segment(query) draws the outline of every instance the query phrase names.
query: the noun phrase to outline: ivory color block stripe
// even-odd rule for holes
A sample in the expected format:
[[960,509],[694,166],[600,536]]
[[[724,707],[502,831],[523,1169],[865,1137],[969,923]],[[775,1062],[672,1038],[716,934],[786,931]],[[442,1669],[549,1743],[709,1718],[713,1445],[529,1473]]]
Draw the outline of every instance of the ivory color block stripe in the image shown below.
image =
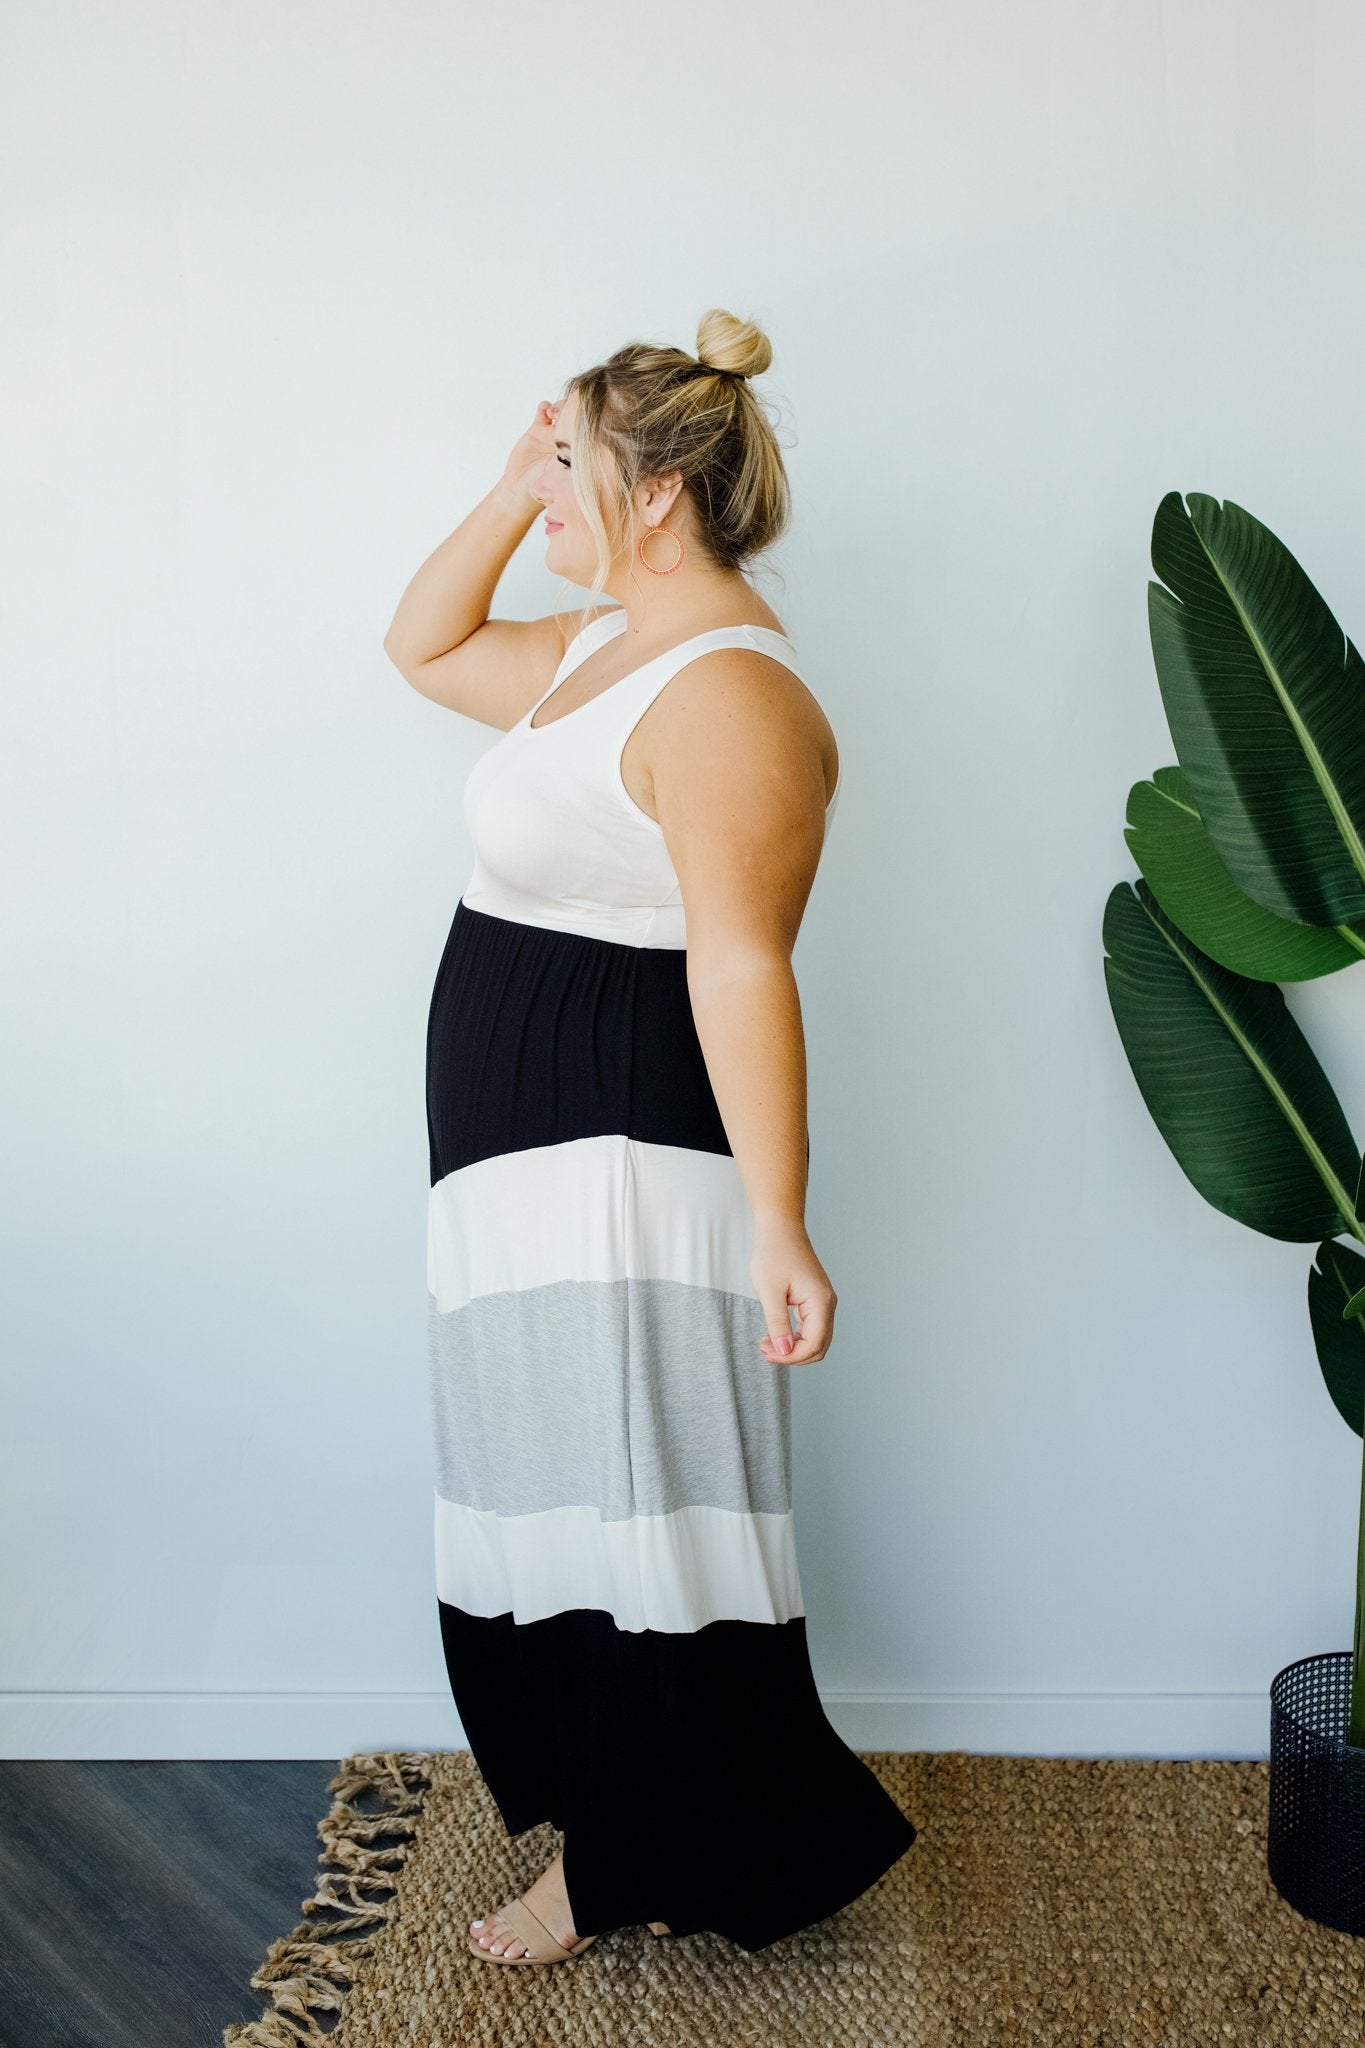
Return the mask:
[[663,1279],[750,1296],[753,1218],[739,1167],[733,1156],[608,1134],[502,1153],[449,1172],[431,1187],[428,1214],[428,1288],[443,1313],[482,1295],[541,1287],[567,1279],[608,1282],[628,1278]]
[[523,1516],[501,1516],[445,1501],[435,1495],[436,1582],[439,1599],[478,1617],[509,1613],[521,1624],[582,1607],[606,1611],[622,1631],[694,1632],[721,1618],[773,1624],[803,1614],[791,1515],[739,1514],[698,1504],[661,1516],[637,1515],[626,1521],[604,1521],[596,1506],[567,1506]]

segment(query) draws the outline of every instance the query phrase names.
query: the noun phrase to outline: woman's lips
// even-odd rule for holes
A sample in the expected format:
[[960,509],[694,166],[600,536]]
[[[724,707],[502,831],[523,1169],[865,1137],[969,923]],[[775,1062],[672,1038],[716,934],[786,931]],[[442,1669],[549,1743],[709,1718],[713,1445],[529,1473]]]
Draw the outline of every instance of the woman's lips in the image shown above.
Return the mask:
[[563,523],[547,519],[545,525],[547,532],[561,530]]

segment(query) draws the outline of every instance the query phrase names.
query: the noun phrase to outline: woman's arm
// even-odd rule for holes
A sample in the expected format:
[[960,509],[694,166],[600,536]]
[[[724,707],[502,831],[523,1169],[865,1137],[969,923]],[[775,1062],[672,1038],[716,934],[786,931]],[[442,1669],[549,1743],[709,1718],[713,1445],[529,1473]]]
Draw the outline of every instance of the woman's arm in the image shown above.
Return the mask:
[[[794,1365],[817,1361],[829,1347],[836,1295],[808,1240],[804,1220],[808,1159],[805,1043],[791,956],[824,841],[826,796],[822,759],[823,714],[772,658],[745,649],[723,649],[698,658],[672,681],[650,759],[654,804],[684,900],[690,1001],[711,1084],[755,1219],[754,1284],[769,1321],[764,1356]],[[788,1301],[799,1310],[802,1333],[789,1351]]]
[[543,509],[516,480],[504,476],[422,563],[405,588],[382,645],[399,669],[415,668],[459,646],[487,620],[494,593],[511,558]]
[[489,618],[493,596],[508,563],[543,508],[534,492],[546,462],[553,458],[556,402],[541,400],[533,422],[510,453],[501,479],[423,562],[405,588],[382,645],[391,660],[412,687],[445,707],[506,731],[540,696],[562,657],[569,632],[577,628],[558,616],[528,621]]

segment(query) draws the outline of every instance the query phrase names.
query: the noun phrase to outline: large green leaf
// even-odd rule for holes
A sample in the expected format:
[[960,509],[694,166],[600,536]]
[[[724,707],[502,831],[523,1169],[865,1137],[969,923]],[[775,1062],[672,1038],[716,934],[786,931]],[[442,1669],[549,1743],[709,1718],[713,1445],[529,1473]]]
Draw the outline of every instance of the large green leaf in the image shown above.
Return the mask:
[[1225,967],[1254,979],[1279,982],[1304,980],[1336,971],[1365,957],[1365,919],[1350,927],[1313,926],[1280,917],[1244,895],[1221,862],[1200,817],[1189,776],[1177,765],[1158,769],[1151,780],[1135,784],[1129,794],[1125,838],[1136,863],[1166,914],[1203,950]]
[[1330,1395],[1339,1412],[1357,1435],[1365,1435],[1365,1330],[1359,1318],[1343,1320],[1343,1308],[1348,1299],[1365,1285],[1365,1257],[1350,1247],[1328,1241],[1319,1245],[1308,1279],[1309,1312],[1319,1363]]
[[1103,922],[1105,977],[1113,1014],[1139,1089],[1161,1133],[1190,1181],[1215,1208],[1273,1238],[1302,1242],[1355,1232],[1352,1200],[1361,1156],[1329,1080],[1275,985],[1240,977],[1201,951],[1167,916],[1144,880],[1116,885],[1107,899]]
[[1149,582],[1149,631],[1165,710],[1181,766],[1189,777],[1201,818],[1222,863],[1247,897],[1284,918],[1318,925],[1343,925],[1365,916],[1365,664],[1302,569],[1281,541],[1242,506],[1189,492],[1187,513],[1178,492],[1170,492],[1156,509],[1151,564],[1170,589]]

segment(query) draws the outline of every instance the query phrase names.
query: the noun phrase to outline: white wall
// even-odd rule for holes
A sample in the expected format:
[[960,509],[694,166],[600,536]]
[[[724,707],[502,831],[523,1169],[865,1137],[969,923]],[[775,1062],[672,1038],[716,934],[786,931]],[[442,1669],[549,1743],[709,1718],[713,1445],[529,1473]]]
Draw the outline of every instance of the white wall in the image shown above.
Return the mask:
[[[692,344],[710,304],[758,317],[772,335],[797,516],[768,596],[788,623],[842,742],[845,790],[797,952],[811,1064],[812,1236],[840,1295],[835,1347],[795,1383],[799,1548],[815,1671],[836,1725],[859,1746],[1087,1754],[1264,1755],[1269,1679],[1291,1658],[1349,1644],[1360,1451],[1320,1385],[1304,1303],[1311,1247],[1271,1243],[1212,1211],[1181,1175],[1138,1096],[1104,994],[1100,915],[1114,881],[1135,875],[1121,831],[1129,784],[1173,758],[1145,632],[1150,519],[1167,489],[1234,497],[1281,533],[1356,638],[1365,630],[1362,12],[1348,0],[998,0],[590,6],[52,5],[6,15],[4,646],[4,1694],[0,1749],[25,1756],[328,1755],[359,1747],[458,1746],[435,1621],[426,1386],[424,1037],[430,985],[471,856],[459,807],[464,774],[494,735],[408,690],[380,642],[416,564],[489,488],[541,395],[631,337]],[[1365,987],[1358,975],[1288,993],[1365,1136]],[[534,528],[498,592],[499,615],[534,616],[559,597]]]

